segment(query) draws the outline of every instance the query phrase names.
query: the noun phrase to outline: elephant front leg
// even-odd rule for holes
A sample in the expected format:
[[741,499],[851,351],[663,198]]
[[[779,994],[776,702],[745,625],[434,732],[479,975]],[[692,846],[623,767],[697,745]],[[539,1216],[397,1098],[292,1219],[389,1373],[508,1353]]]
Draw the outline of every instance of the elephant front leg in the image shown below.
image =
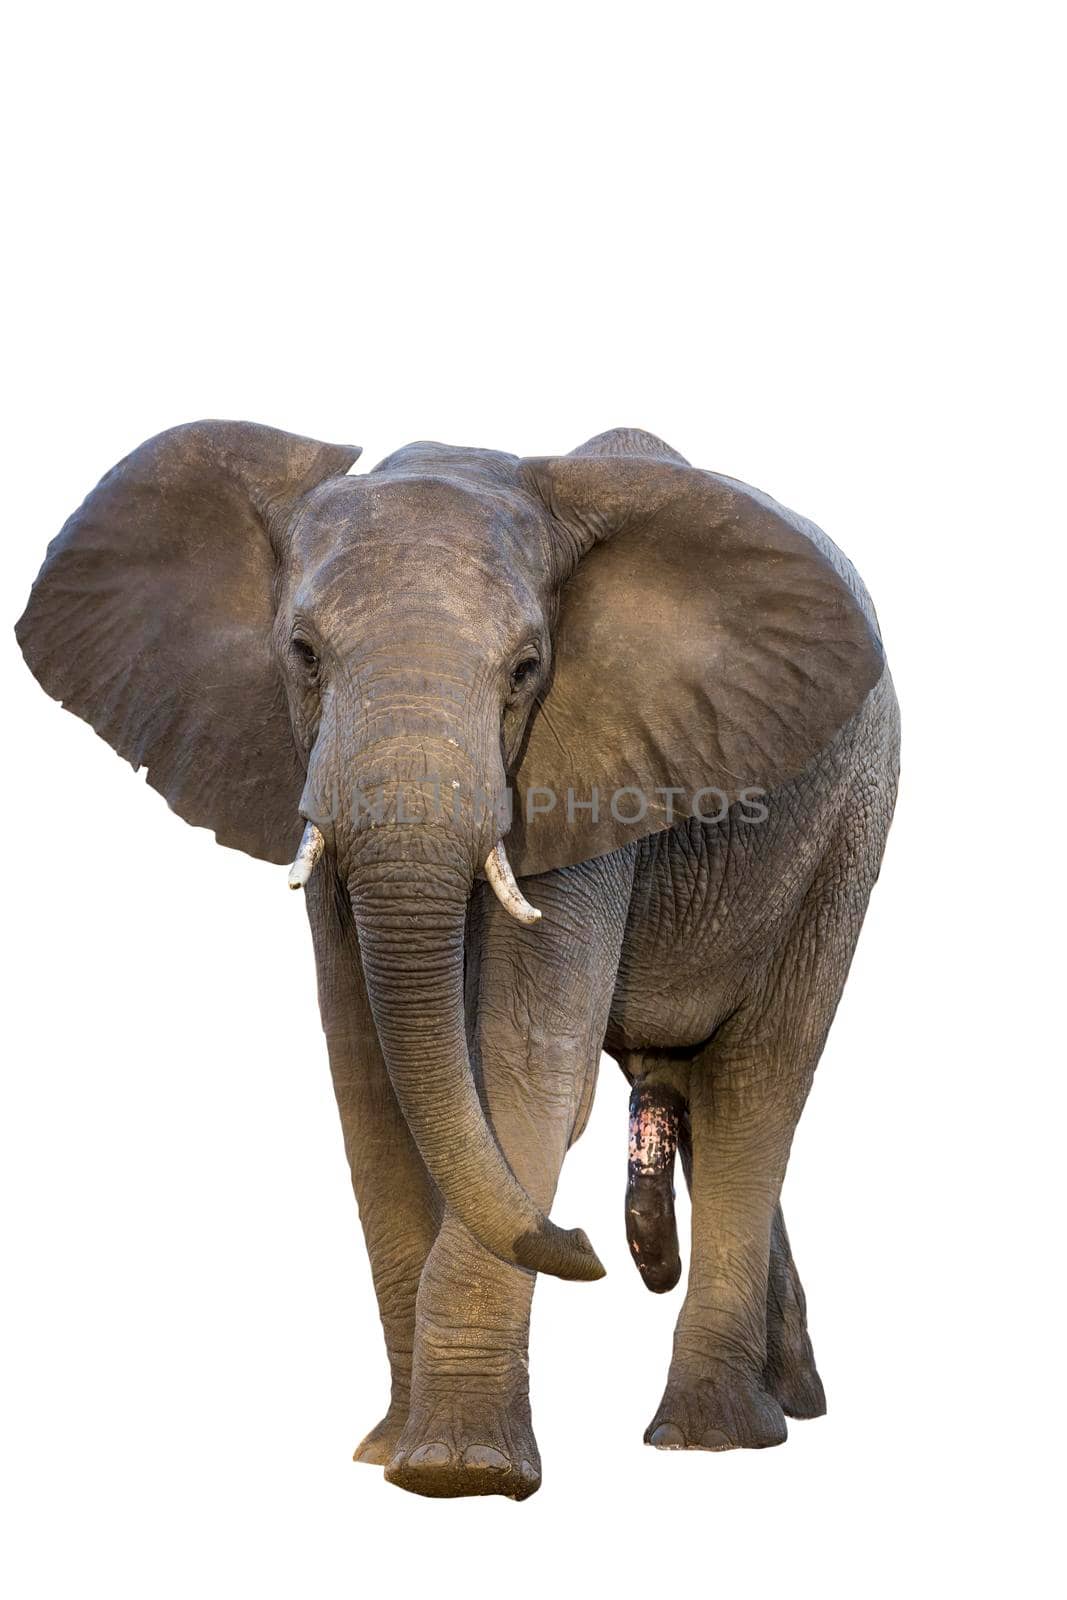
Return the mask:
[[[479,905],[472,932],[478,948],[470,984],[472,1051],[493,1129],[514,1174],[540,1207],[549,1210],[567,1146],[578,1136],[588,1114],[615,974],[629,884],[628,862],[591,863],[566,875],[547,875],[527,890],[544,914],[537,929],[521,929],[493,903]],[[415,1355],[409,1416],[386,1477],[403,1488],[430,1496],[497,1494],[523,1500],[540,1486],[541,1468],[529,1404],[528,1337],[535,1275],[502,1262],[482,1248],[453,1216],[447,1213],[421,1278],[416,1309]]]
[[341,889],[320,872],[308,887],[308,911],[315,945],[321,1014],[352,1183],[366,1242],[390,1368],[390,1401],[386,1413],[355,1448],[354,1460],[383,1466],[393,1455],[409,1409],[415,1330],[415,1307],[420,1277],[440,1224],[440,1205],[389,1082],[364,986],[356,939]]
[[352,1181],[368,1253],[390,1369],[390,1398],[386,1413],[356,1447],[353,1460],[380,1466],[390,1461],[409,1413],[418,1285],[438,1229],[439,1207],[376,1052],[376,1039],[328,1034],[330,1061]]
[[[528,1337],[535,1274],[503,1263],[481,1247],[451,1213],[447,1213],[422,1275],[416,1307],[415,1356],[409,1417],[385,1476],[399,1486],[430,1496],[452,1496],[497,1493],[522,1500],[540,1485],[541,1469],[529,1404]],[[534,1038],[505,1040],[499,1031],[493,1039],[483,1038],[482,1058],[494,1130],[517,1178],[541,1207],[549,1208],[576,1115],[582,1080],[596,1070],[596,1046]]]
[[534,1493],[541,1481],[541,1465],[530,1413],[527,1355],[530,1311],[535,1275],[500,1262],[483,1249],[455,1218],[447,1214],[422,1276],[416,1311],[416,1349],[409,1414],[385,1473],[389,1482],[426,1496],[451,1497],[497,1493],[519,1501]]

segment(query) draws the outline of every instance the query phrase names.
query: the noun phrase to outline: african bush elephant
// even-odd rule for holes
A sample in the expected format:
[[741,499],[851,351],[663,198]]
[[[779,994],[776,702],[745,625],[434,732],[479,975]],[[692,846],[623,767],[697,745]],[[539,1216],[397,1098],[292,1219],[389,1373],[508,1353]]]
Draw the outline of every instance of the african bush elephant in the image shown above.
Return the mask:
[[392,1404],[356,1452],[402,1486],[428,1495],[532,1494],[541,1480],[527,1393],[527,1331],[535,1273],[593,1280],[603,1271],[586,1235],[547,1220],[563,1157],[587,1119],[602,1047],[632,1083],[627,1228],[636,1265],[652,1290],[671,1288],[679,1274],[671,1176],[678,1151],[692,1192],[692,1262],[664,1394],[645,1439],[664,1449],[765,1447],[785,1440],[785,1416],[812,1417],[825,1409],[779,1197],[792,1137],[843,986],[889,828],[898,768],[898,712],[873,609],[853,568],[818,529],[740,482],[695,468],[652,434],[618,428],[557,459],[413,443],[362,475],[348,473],[360,453],[246,423],[198,422],[147,441],[104,477],[53,543],[17,631],[28,663],[47,691],[93,725],[190,823],[213,828],[220,842],[278,864],[295,860],[290,882],[306,887],[323,1027],[391,1365]]

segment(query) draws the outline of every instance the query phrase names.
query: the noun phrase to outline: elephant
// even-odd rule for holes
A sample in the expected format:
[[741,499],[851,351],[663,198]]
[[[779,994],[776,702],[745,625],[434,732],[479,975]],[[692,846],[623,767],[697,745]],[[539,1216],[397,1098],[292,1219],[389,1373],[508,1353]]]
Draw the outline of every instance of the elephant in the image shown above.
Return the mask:
[[422,441],[354,474],[359,452],[245,422],[203,421],[154,436],[110,470],[53,541],[16,631],[28,665],[48,693],[90,724],[191,824],[212,829],[219,843],[290,868],[311,924],[322,1026],[390,1364],[391,1403],[355,1452],[400,1487],[428,1496],[532,1495],[542,1480],[528,1397],[527,1335],[536,1273],[594,1281],[604,1270],[585,1232],[548,1219],[563,1159],[589,1116],[602,1051],[619,1063],[630,1087],[630,1139],[624,1215],[630,1251],[647,1288],[663,1293],[679,1281],[673,1174],[679,1156],[692,1198],[691,1262],[663,1396],[644,1436],[657,1449],[719,1451],[781,1444],[788,1418],[818,1417],[826,1407],[779,1197],[792,1140],[846,978],[893,814],[899,762],[899,714],[873,605],[852,565],[817,527],[736,479],[695,468],[654,434],[618,427],[561,456],[529,457]]

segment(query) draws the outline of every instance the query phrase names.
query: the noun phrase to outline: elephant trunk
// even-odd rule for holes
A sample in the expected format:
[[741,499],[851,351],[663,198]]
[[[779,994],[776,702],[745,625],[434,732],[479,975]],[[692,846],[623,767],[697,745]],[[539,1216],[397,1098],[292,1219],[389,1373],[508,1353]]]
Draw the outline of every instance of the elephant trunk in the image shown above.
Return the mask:
[[[467,910],[477,865],[489,855],[497,835],[494,817],[475,818],[466,806],[445,822],[419,803],[419,780],[398,783],[394,764],[392,779],[375,785],[380,803],[376,817],[364,817],[359,828],[345,827],[338,851],[357,929],[367,991],[389,1076],[400,1106],[431,1177],[449,1208],[487,1250],[512,1264],[569,1279],[590,1280],[603,1276],[603,1268],[582,1230],[561,1230],[538,1208],[513,1175],[490,1128],[476,1088],[469,1057],[464,1002],[464,959]],[[428,751],[423,744],[419,759],[423,769]]]

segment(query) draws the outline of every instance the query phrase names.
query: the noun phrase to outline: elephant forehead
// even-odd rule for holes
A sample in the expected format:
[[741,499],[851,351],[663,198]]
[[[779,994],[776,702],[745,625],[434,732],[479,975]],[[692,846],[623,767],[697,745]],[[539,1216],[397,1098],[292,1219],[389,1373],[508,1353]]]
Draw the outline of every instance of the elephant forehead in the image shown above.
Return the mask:
[[375,476],[364,479],[338,479],[316,495],[295,527],[289,551],[289,588],[295,604],[311,610],[350,603],[387,604],[391,612],[408,603],[431,602],[458,616],[475,613],[491,594],[494,607],[508,622],[536,621],[540,614],[540,592],[545,566],[542,541],[521,496],[478,491],[442,478]]
[[505,552],[515,545],[523,528],[535,521],[529,500],[521,491],[457,475],[430,473],[384,472],[379,470],[371,474],[335,477],[322,485],[308,499],[297,529],[297,543],[311,548],[325,541],[359,543],[377,534],[415,538],[437,529]]

